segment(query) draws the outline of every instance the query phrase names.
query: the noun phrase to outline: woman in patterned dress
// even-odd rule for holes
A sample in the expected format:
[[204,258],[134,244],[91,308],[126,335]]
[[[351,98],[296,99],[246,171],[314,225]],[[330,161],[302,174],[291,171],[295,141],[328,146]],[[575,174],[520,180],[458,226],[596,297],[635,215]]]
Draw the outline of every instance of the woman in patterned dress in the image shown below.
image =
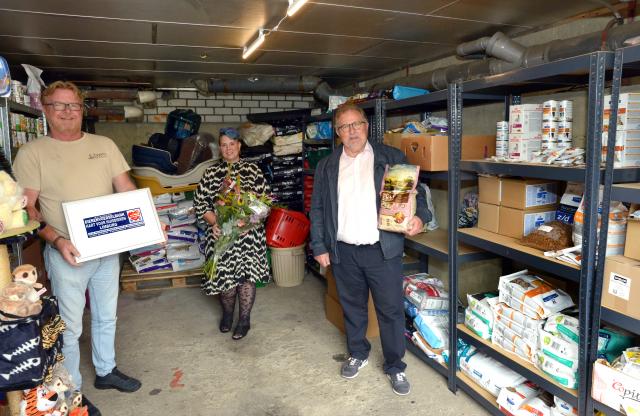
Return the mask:
[[[270,273],[266,256],[266,240],[264,226],[262,225],[239,236],[231,248],[224,252],[218,261],[214,279],[203,278],[202,288],[205,294],[210,295],[218,294],[222,308],[222,316],[219,327],[222,333],[230,332],[233,323],[236,296],[239,301],[239,320],[233,332],[233,339],[237,340],[243,338],[250,329],[250,314],[256,295],[256,282],[270,280]],[[213,207],[224,179],[230,174],[232,179],[239,178],[241,190],[260,194],[269,192],[269,188],[261,171],[257,165],[240,160],[240,136],[237,130],[230,128],[220,129],[219,143],[222,160],[207,169],[198,185],[194,198],[194,205],[197,217],[209,225],[206,234],[206,255],[209,259],[213,254],[214,242],[220,234],[220,230]]]

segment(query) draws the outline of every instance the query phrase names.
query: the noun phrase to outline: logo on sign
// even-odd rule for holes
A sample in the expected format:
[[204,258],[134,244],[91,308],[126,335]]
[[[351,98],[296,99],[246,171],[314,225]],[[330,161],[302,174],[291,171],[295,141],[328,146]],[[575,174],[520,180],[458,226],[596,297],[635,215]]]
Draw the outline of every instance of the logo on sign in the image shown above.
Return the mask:
[[140,208],[134,208],[132,209],[124,210],[92,217],[84,218],[83,220],[87,234],[87,237],[91,238],[127,230],[134,228],[141,227],[145,225],[143,217]]

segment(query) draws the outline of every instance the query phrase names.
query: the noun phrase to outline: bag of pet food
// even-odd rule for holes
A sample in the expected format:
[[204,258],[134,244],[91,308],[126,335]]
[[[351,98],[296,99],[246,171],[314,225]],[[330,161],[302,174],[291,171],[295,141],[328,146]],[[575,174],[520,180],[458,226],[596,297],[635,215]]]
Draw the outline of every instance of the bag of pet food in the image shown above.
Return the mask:
[[397,164],[397,165],[386,166],[380,195],[381,199],[381,204],[379,214],[378,229],[393,232],[404,232],[408,230],[408,223],[415,214],[416,208],[416,188],[418,181],[420,166],[410,165]]
[[460,370],[495,397],[497,397],[503,388],[516,386],[522,384],[525,380],[525,378],[497,361],[481,353],[474,349],[467,349],[461,354],[459,354],[459,364]]
[[612,362],[626,349],[634,345],[634,339],[633,335],[626,331],[619,329],[606,326],[599,329],[597,357],[599,358],[603,358],[610,362]]
[[552,416],[552,408],[554,405],[553,396],[547,392],[542,392],[537,396],[523,404],[521,408],[517,414],[517,416]]
[[545,331],[542,327],[539,330],[539,353],[543,354],[556,361],[570,370],[577,371],[578,365],[579,345],[571,341],[566,341],[556,334]]
[[443,290],[443,284],[439,279],[430,277],[428,274],[421,273],[416,275],[406,276],[403,281],[404,291],[405,298],[415,305],[419,311],[431,310],[444,311],[448,310],[449,306],[448,297],[448,293]]
[[545,251],[555,251],[571,247],[573,246],[572,235],[572,226],[559,221],[551,221],[540,226],[535,230],[526,235],[520,242],[520,244]]
[[490,339],[493,325],[493,312],[492,308],[497,304],[498,298],[496,292],[485,292],[487,293],[467,294],[468,306],[465,311],[465,325],[483,339]]
[[505,350],[517,355],[529,362],[534,363],[535,348],[521,336],[515,333],[514,328],[510,328],[497,321],[494,326],[491,339],[493,344],[498,346]]
[[414,320],[414,326],[420,333],[428,343],[428,344],[434,348],[448,348],[449,334],[448,326],[449,324],[448,316],[434,316],[423,313],[425,312],[420,312]]
[[511,386],[502,388],[498,396],[497,401],[499,408],[503,413],[510,415],[516,415],[519,409],[527,402],[538,396],[540,393],[540,389],[534,384],[529,381],[526,381],[516,386]]
[[558,397],[554,395],[554,402],[555,406],[552,409],[552,416],[577,416],[578,414],[577,408],[574,407],[570,404]]
[[533,348],[537,348],[538,342],[538,328],[543,324],[543,320],[534,319],[510,307],[503,303],[498,303],[494,308],[494,329],[500,325],[510,329],[519,337],[527,343]]
[[[619,201],[610,201],[609,221],[608,224],[606,256],[617,255],[622,255],[624,251],[626,234],[628,208]],[[584,198],[583,198],[574,217],[573,240],[575,245],[581,245],[584,225]],[[600,214],[602,207],[603,188],[601,185],[599,193],[600,202],[598,212],[598,222],[597,229],[599,234],[599,232],[602,219]]]
[[550,357],[542,353],[538,353],[536,356],[536,366],[552,378],[561,385],[568,388],[573,389],[577,388],[578,380],[578,375],[577,371],[571,370],[564,365]]
[[530,274],[527,269],[516,273],[500,277],[499,284],[499,297],[500,301],[534,319],[543,319],[549,317],[551,314],[556,313],[575,305],[570,296],[560,289],[555,288],[537,276]]
[[557,313],[548,318],[544,326],[545,331],[556,334],[564,340],[579,344],[579,322],[577,318],[561,313]]

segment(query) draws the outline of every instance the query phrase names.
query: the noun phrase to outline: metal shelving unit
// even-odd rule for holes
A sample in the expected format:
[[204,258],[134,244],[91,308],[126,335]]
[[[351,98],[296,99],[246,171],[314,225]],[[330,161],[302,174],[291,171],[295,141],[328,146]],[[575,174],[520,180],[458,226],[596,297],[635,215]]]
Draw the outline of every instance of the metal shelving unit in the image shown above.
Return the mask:
[[11,137],[11,127],[10,113],[17,113],[32,118],[42,118],[44,125],[44,133],[47,134],[47,127],[45,118],[42,111],[33,108],[13,101],[8,98],[0,98],[0,137],[2,150],[7,161],[11,164],[16,149],[14,149]]
[[[609,52],[597,52],[534,67],[519,69],[500,75],[454,84],[449,87],[450,99],[449,109],[450,167],[449,185],[459,185],[461,170],[502,175],[531,177],[547,179],[580,181],[585,183],[585,232],[582,248],[583,258],[595,258],[596,249],[597,197],[600,183],[608,174],[600,168],[604,86],[606,70],[613,68],[614,56]],[[533,91],[540,91],[576,85],[588,85],[589,89],[586,166],[581,168],[565,168],[549,166],[478,161],[459,161],[462,129],[461,116],[464,99],[463,93],[516,94]],[[457,231],[453,226],[449,239],[451,247],[457,244],[456,240],[479,247],[527,266],[548,272],[565,279],[580,283],[580,293],[578,301],[580,325],[580,379],[577,391],[567,390],[540,371],[520,358],[504,352],[474,335],[462,325],[456,325],[454,318],[450,324],[450,355],[454,358],[457,354],[456,340],[459,336],[497,360],[528,378],[542,388],[577,406],[580,415],[593,414],[593,408],[590,404],[590,385],[591,353],[594,347],[590,340],[593,327],[594,286],[597,274],[587,261],[581,269],[546,258],[540,253],[526,248],[507,238],[475,229]],[[635,182],[640,174],[639,169],[618,169],[609,173],[610,179],[619,182]],[[453,303],[457,292],[458,268],[460,262],[457,256],[452,255],[449,262],[450,290]],[[459,201],[450,195],[449,206],[450,219],[458,212]],[[455,391],[459,384],[456,380],[459,376],[450,368],[450,390]],[[450,247],[450,254],[457,248]]]
[[409,351],[426,364],[431,367],[440,374],[446,378],[448,374],[447,366],[441,364],[430,358],[417,346],[410,340],[406,338],[406,347]]

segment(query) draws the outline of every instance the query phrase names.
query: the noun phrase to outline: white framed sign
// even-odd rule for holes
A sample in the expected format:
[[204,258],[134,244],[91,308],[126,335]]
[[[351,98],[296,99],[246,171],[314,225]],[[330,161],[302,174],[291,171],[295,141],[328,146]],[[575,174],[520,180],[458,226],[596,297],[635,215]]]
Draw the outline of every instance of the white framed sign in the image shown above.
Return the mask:
[[165,242],[164,233],[155,208],[151,194],[148,188],[75,201],[62,203],[65,218],[71,241],[81,254],[75,260],[82,262],[107,256],[154,244]]

